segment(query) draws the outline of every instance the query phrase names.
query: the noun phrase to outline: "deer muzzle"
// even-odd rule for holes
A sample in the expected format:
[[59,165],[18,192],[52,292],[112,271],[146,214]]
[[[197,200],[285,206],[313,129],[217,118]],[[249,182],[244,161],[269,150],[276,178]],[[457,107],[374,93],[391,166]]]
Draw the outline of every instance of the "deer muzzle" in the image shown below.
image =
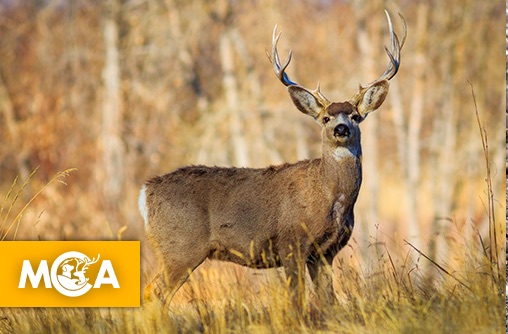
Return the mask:
[[341,138],[350,136],[351,132],[349,128],[346,124],[338,124],[334,129],[334,136],[337,137]]

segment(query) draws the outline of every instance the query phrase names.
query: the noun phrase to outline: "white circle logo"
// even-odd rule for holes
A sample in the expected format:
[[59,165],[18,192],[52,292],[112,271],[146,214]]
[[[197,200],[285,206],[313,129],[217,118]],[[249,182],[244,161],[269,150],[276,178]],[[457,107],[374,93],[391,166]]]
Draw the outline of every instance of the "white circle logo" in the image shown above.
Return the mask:
[[92,287],[92,285],[88,283],[89,279],[86,275],[86,272],[89,266],[96,263],[100,259],[100,254],[91,261],[89,257],[82,253],[74,251],[70,251],[59,256],[54,262],[51,268],[51,280],[55,288],[62,294],[69,297],[78,297],[88,292]]

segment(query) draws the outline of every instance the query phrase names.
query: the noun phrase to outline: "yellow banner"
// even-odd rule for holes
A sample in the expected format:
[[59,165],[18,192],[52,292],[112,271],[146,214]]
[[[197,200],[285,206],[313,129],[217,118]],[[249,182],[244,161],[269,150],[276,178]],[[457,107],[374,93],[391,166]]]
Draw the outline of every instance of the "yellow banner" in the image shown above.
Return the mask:
[[1,241],[0,246],[0,307],[140,307],[140,241]]

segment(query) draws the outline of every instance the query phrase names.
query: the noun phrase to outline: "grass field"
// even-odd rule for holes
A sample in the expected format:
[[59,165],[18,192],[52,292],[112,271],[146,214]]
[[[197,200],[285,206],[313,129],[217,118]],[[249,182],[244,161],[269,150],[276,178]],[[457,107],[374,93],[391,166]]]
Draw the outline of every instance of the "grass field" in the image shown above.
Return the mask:
[[[139,309],[57,308],[0,308],[0,333],[153,333],[157,332],[178,333],[286,333],[290,332],[329,333],[502,333],[504,322],[504,269],[499,266],[502,249],[481,238],[472,225],[454,223],[456,230],[449,242],[449,259],[445,262],[429,260],[426,255],[402,240],[391,239],[375,240],[365,249],[359,246],[354,238],[334,262],[334,284],[337,300],[333,306],[322,307],[311,291],[307,291],[305,310],[298,309],[292,302],[284,276],[280,270],[252,270],[226,263],[206,261],[175,296],[169,311],[157,301],[146,303]],[[145,269],[141,276],[146,283],[153,274],[151,269]],[[415,262],[409,263],[410,255],[414,255]]]
[[[44,308],[0,309],[0,333],[152,333],[156,332],[181,333],[203,332],[208,333],[277,333],[281,332],[338,333],[499,333],[503,331],[504,317],[503,297],[504,280],[483,254],[479,243],[458,242],[454,245],[464,256],[452,267],[438,269],[435,265],[425,266],[421,257],[419,266],[400,266],[388,251],[379,252],[369,268],[363,268],[353,261],[336,261],[334,269],[337,304],[323,309],[310,293],[306,310],[298,310],[292,303],[282,275],[273,269],[266,276],[264,271],[246,271],[233,265],[218,263],[208,263],[195,273],[173,302],[170,312],[157,302],[148,303],[139,309],[72,309]],[[424,274],[426,270],[435,271],[433,283],[427,282]]]

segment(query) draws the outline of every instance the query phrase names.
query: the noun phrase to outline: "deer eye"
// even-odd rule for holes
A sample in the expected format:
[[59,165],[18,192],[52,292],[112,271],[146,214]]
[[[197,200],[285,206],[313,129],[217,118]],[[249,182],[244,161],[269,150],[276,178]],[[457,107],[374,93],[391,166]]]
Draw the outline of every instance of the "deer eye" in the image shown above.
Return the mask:
[[324,117],[323,120],[324,125],[325,124],[329,122],[330,120],[330,118],[328,117]]
[[360,115],[356,114],[355,114],[351,116],[351,119],[356,122],[359,122],[361,119]]

